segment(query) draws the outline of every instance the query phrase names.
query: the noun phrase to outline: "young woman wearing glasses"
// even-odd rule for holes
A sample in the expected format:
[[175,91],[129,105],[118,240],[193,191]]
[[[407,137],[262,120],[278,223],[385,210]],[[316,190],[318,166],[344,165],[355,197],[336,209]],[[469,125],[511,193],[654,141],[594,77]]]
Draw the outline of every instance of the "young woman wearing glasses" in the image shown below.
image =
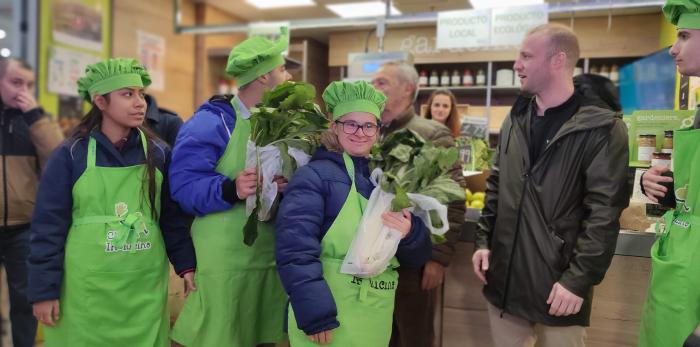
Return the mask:
[[[282,283],[290,297],[288,328],[291,347],[318,345],[378,347],[387,347],[391,335],[394,298],[398,277],[394,266],[389,266],[383,273],[371,278],[360,279],[340,272],[340,267],[354,237],[367,201],[374,187],[369,178],[368,156],[371,148],[378,140],[379,118],[387,97],[364,81],[355,83],[334,82],[324,91],[323,98],[334,122],[322,139],[323,147],[316,152],[309,163],[297,171],[288,185],[278,213],[276,229],[276,260]],[[421,267],[431,255],[431,245],[428,233],[422,221],[405,210],[401,212],[384,212],[381,223],[401,232],[403,237],[396,255],[399,264]]]

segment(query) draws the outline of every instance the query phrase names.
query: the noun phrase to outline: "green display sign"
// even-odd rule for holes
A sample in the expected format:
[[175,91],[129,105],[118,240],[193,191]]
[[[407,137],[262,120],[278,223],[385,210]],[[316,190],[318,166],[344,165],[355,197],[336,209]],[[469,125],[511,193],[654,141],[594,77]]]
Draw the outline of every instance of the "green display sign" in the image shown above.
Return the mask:
[[660,152],[663,144],[664,136],[665,131],[682,129],[692,127],[695,114],[695,110],[645,110],[635,112],[631,115],[623,117],[623,121],[628,125],[629,148],[629,165],[632,167],[650,167],[649,163],[641,159],[651,154],[643,148],[640,152],[639,146],[640,142],[644,145],[649,143],[646,141],[651,138],[650,135],[654,136],[655,148],[654,152]]

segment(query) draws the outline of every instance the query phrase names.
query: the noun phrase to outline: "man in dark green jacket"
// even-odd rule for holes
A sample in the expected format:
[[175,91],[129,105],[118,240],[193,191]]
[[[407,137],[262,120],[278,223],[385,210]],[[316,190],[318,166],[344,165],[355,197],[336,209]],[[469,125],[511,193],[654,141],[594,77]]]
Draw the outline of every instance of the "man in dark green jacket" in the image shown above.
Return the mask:
[[[449,204],[448,209],[449,231],[445,234],[447,241],[433,246],[431,258],[423,268],[415,268],[400,267],[398,271],[400,279],[397,289],[394,313],[394,325],[390,347],[432,346],[435,335],[433,327],[434,316],[437,304],[437,289],[443,281],[446,268],[450,263],[464,218],[464,201]],[[391,62],[383,65],[373,78],[372,84],[387,96],[385,108],[381,115],[382,129],[382,140],[395,131],[406,128],[417,133],[426,140],[438,146],[450,147],[454,146],[454,140],[449,129],[442,124],[416,115],[413,105],[417,95],[418,75],[412,64]],[[452,177],[464,186],[460,163],[452,172]]]
[[628,203],[627,168],[628,158],[627,131],[620,115],[598,106],[574,90],[572,74],[579,57],[578,40],[571,30],[562,25],[546,24],[532,30],[525,38],[514,66],[522,85],[521,91],[529,96],[519,97],[501,128],[498,149],[491,173],[487,181],[486,204],[477,230],[476,251],[473,257],[474,271],[485,285],[483,293],[488,301],[492,334],[496,346],[541,346],[582,346],[591,311],[592,287],[601,282],[612,260],[619,230],[619,216]]

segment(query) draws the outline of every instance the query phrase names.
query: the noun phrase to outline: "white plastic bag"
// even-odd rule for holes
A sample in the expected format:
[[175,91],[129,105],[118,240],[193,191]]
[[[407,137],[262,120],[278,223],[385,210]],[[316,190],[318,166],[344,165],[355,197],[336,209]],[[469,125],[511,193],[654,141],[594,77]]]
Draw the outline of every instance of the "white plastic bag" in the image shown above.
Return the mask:
[[[271,210],[278,193],[278,187],[273,181],[274,177],[282,175],[282,161],[279,148],[273,145],[261,147],[257,147],[257,154],[255,143],[248,141],[247,148],[246,167],[258,167],[257,159],[259,155],[260,164],[258,169],[263,178],[262,182],[260,200],[260,206],[258,212],[258,220],[263,221],[269,221],[272,217]],[[289,147],[288,153],[296,162],[297,168],[307,164],[311,156],[300,149]],[[256,196],[254,194],[246,198],[246,213],[249,217],[256,205]]]
[[[351,274],[360,277],[370,277],[378,275],[385,270],[396,253],[401,237],[400,232],[384,226],[381,217],[382,213],[390,210],[391,202],[396,195],[383,191],[378,184],[382,174],[381,169],[376,169],[371,176],[371,180],[376,186],[372,192],[355,235],[341,267],[341,273]],[[447,207],[434,198],[420,194],[407,193],[413,205],[409,210],[417,217],[421,219],[431,233],[438,235],[444,234],[449,228],[449,223],[447,217]],[[436,210],[442,226],[438,228],[433,227],[430,218],[430,210]]]
[[383,272],[396,252],[401,238],[400,232],[384,226],[381,217],[382,213],[389,210],[395,194],[387,193],[377,186],[372,192],[354,238],[341,267],[341,273],[351,274],[360,277],[370,277],[375,276]]

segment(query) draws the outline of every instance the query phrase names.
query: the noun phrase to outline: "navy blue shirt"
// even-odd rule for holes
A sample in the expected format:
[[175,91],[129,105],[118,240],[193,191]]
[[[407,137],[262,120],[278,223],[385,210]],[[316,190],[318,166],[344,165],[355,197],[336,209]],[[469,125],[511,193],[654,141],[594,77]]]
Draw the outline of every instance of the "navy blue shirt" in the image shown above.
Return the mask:
[[[86,169],[87,161],[88,138],[84,135],[66,140],[52,154],[48,161],[40,183],[31,226],[28,284],[28,297],[31,303],[59,298],[64,268],[64,254],[67,235],[72,223],[72,192],[73,186]],[[171,199],[168,181],[167,169],[170,159],[170,151],[166,144],[156,140],[154,151],[157,168],[163,173],[163,182],[161,188],[161,208],[158,222],[160,226],[168,256],[178,274],[194,269],[196,264],[194,249],[188,229],[183,221],[181,208]],[[145,157],[139,134],[134,129],[118,150],[104,134],[95,130],[91,134],[96,140],[96,165],[104,167],[120,167],[131,166],[145,163]]]

